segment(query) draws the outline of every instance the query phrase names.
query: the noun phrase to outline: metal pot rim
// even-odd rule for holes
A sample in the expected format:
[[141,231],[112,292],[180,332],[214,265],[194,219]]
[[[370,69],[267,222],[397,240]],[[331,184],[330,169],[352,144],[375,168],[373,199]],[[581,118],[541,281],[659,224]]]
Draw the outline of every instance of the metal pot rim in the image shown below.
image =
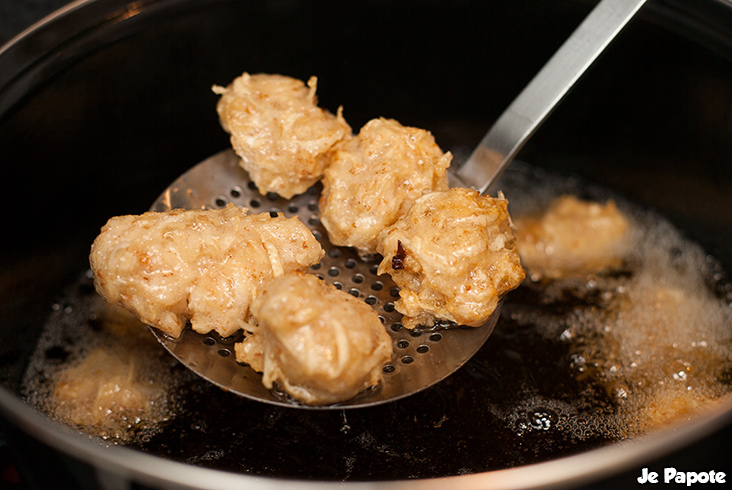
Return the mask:
[[147,454],[122,446],[107,446],[56,422],[29,406],[8,390],[0,387],[0,409],[24,431],[38,440],[92,465],[101,471],[148,485],[175,484],[183,488],[199,489],[216,488],[221,490],[240,489],[245,482],[248,488],[260,490],[302,488],[346,487],[356,489],[374,488],[427,489],[457,488],[462,489],[484,488],[503,489],[566,487],[591,482],[631,468],[640,468],[643,463],[659,458],[715,432],[732,420],[732,396],[725,397],[717,404],[689,421],[675,424],[649,435],[554,460],[507,469],[480,473],[420,480],[353,482],[303,481],[238,474],[188,465]]

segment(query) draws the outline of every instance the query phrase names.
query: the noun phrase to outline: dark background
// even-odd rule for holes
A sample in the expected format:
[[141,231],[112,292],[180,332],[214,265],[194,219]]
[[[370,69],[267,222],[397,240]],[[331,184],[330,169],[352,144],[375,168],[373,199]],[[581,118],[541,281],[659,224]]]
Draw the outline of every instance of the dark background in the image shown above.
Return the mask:
[[[0,2],[0,47],[24,30],[51,13],[67,4],[67,0],[26,0],[22,1],[11,0]],[[18,474],[15,464],[14,457],[5,440],[2,433],[0,433],[0,489],[11,489],[24,490],[28,489]]]
[[25,0],[21,1],[11,0],[0,2],[0,45],[5,43],[31,25],[57,9],[64,6],[69,2],[66,0]]

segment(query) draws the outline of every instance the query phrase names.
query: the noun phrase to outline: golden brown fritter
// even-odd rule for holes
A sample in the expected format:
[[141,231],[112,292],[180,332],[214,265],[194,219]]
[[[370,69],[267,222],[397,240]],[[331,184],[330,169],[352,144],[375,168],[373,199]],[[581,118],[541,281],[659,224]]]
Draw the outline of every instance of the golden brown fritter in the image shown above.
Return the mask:
[[124,344],[115,348],[104,346],[97,347],[77,362],[68,366],[60,372],[53,390],[54,415],[59,419],[75,427],[89,431],[106,438],[125,441],[133,437],[137,430],[145,430],[172,416],[168,404],[166,387],[160,369],[159,361],[155,357],[156,350],[152,350],[145,346],[134,347]]
[[379,273],[389,273],[400,289],[400,298],[394,305],[404,315],[403,324],[409,329],[421,324],[431,327],[436,319],[452,321],[462,325],[473,326],[483,325],[493,313],[501,296],[518,286],[525,277],[515,246],[505,199],[482,196],[475,190],[457,188],[447,191],[427,194],[418,199],[405,215],[381,234],[379,250],[384,258],[379,267]]
[[340,108],[336,116],[317,106],[316,92],[317,78],[311,77],[307,86],[300,80],[280,75],[253,74],[244,73],[225,88],[217,86],[213,87],[214,92],[221,95],[217,108],[222,126],[231,136],[231,142],[235,151],[242,159],[241,164],[256,184],[261,193],[274,192],[288,199],[305,191],[321,178],[331,155],[331,150],[335,144],[351,135],[351,129],[342,116]]
[[518,217],[515,221],[517,244],[523,263],[534,279],[545,278],[554,279],[577,274],[596,272],[618,265],[621,261],[623,240],[629,227],[628,221],[618,209],[613,201],[609,201],[603,205],[597,202],[581,200],[571,195],[562,195],[551,202],[545,212],[539,216]]
[[308,228],[295,218],[287,219],[280,215],[273,217],[268,213],[248,215],[247,210],[230,204],[226,208],[214,210],[174,210],[116,217],[109,220],[92,246],[90,261],[97,291],[111,303],[121,305],[136,314],[141,321],[177,338],[189,319],[194,330],[200,333],[215,331],[224,336],[231,335],[251,322],[249,309],[252,302],[271,279],[288,272],[305,269],[321,260],[323,250]]
[[263,372],[263,383],[269,389],[275,384],[301,402],[312,405],[326,405],[350,399],[362,391],[381,382],[383,365],[391,359],[392,342],[376,312],[365,303],[312,275],[292,273],[281,276],[271,282],[264,293],[255,302],[252,311],[259,321],[259,328],[254,334],[235,346],[238,361],[247,363]]
[[333,244],[356,247],[362,255],[375,253],[377,248],[377,237],[384,228],[391,225],[406,212],[415,200],[427,192],[448,189],[447,173],[452,157],[450,153],[443,153],[430,133],[422,129],[406,127],[393,120],[381,118],[369,121],[354,138],[340,146],[335,153],[332,163],[326,170],[323,182],[324,189],[320,202],[321,220]]

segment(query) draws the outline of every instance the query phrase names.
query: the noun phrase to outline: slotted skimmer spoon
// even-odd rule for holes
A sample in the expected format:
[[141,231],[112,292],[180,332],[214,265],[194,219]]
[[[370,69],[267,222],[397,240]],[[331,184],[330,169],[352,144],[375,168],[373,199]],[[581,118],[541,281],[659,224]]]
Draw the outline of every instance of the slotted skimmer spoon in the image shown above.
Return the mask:
[[[276,405],[323,409],[339,409],[371,406],[399,399],[422,390],[440,381],[458,369],[474,355],[493,331],[500,312],[500,305],[485,325],[475,328],[432,328],[428,330],[407,330],[400,324],[401,316],[393,306],[398,297],[398,289],[388,276],[375,274],[378,264],[362,262],[352,249],[332,246],[318,216],[318,186],[288,201],[273,194],[262,196],[239,165],[239,159],[232,150],[226,150],[200,163],[181,176],[166,189],[151,208],[157,212],[177,208],[195,209],[224,207],[229,202],[249,208],[254,212],[280,212],[289,217],[297,215],[313,232],[326,252],[324,259],[309,271],[373,306],[383,320],[386,329],[393,339],[394,353],[390,362],[384,366],[382,384],[348,401],[324,407],[310,407],[298,404],[285,395],[265,388],[261,382],[261,375],[235,361],[233,345],[241,338],[222,338],[215,333],[201,335],[187,327],[178,339],[173,339],[152,328],[153,333],[166,349],[185,365],[204,378],[224,389],[247,398]],[[485,192],[582,74],[642,6],[646,0],[602,0],[495,123],[470,157],[451,178],[454,185],[469,186]]]

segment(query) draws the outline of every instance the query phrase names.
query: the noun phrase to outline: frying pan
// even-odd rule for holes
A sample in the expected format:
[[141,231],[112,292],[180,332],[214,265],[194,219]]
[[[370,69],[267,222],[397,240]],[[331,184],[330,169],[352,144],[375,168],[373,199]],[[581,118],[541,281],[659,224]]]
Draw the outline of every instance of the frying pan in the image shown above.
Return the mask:
[[[88,246],[109,216],[143,212],[174,177],[229,144],[217,121],[210,84],[224,84],[242,71],[283,73],[303,79],[318,74],[321,105],[333,110],[342,104],[354,129],[378,113],[432,131],[441,147],[460,153],[474,147],[491,123],[592,7],[593,1],[431,1],[418,4],[387,2],[267,2],[167,0],[132,2],[98,0],[77,2],[45,20],[0,50],[0,156],[6,184],[1,264],[0,393],[3,428],[25,480],[42,489],[62,481],[78,488],[276,488],[317,486],[506,488],[583,485],[631,485],[643,466],[728,471],[731,402],[671,429],[633,441],[572,453],[554,447],[543,461],[489,461],[494,441],[477,441],[469,436],[476,411],[450,397],[455,384],[472,378],[470,372],[416,400],[340,419],[340,414],[291,417],[289,412],[240,407],[260,423],[275,419],[281,422],[256,435],[272,435],[270,444],[251,448],[242,471],[217,470],[125,447],[108,447],[74,432],[25,403],[18,385],[41,329],[64,293],[87,267]],[[732,266],[732,69],[732,3],[720,0],[650,2],[518,156],[549,171],[581,176],[666,216],[730,270]],[[336,453],[341,428],[379,425],[395,430],[365,442],[357,475],[325,456]],[[461,428],[445,433],[440,422],[446,413]],[[215,431],[212,427],[197,439],[201,452]],[[231,403],[223,392],[211,398],[221,406]],[[32,464],[40,453],[45,464],[42,470]],[[431,452],[444,454],[438,461],[424,455]]]

